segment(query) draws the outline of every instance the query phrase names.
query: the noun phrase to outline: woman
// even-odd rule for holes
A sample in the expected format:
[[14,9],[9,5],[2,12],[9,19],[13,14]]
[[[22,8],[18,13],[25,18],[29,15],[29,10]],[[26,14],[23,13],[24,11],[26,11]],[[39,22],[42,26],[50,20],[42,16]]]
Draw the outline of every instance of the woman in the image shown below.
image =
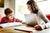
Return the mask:
[[[46,17],[40,10],[38,7],[36,3],[34,0],[30,0],[27,2],[27,6],[31,13],[31,14],[37,14],[37,15],[39,18],[42,19],[45,23],[42,23],[41,25],[36,25],[36,26],[34,26],[35,29],[40,30],[47,28],[48,27],[47,24],[49,24],[47,22],[49,22],[49,21]],[[46,24],[45,24],[46,23]]]

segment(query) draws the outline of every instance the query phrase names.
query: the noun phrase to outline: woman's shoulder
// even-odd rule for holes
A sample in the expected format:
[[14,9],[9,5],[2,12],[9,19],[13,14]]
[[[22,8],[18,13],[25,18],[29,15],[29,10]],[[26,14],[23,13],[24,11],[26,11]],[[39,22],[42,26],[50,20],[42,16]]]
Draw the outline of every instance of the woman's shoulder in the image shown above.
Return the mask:
[[38,15],[43,16],[44,16],[44,14],[40,9],[38,12]]
[[38,14],[45,14],[40,10],[39,9]]

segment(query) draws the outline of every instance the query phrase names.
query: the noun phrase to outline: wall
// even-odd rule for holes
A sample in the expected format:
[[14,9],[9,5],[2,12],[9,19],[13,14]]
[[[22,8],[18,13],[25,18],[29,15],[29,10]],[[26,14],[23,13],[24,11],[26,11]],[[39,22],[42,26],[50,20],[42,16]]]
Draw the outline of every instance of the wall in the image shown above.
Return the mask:
[[0,8],[0,15],[1,13],[4,17],[4,9],[9,7],[9,0],[4,0],[4,8]]
[[9,8],[13,9],[14,12],[15,10],[15,1],[13,0],[4,0],[4,8],[0,8],[0,14],[4,16],[5,16],[4,13],[4,9]]
[[45,15],[50,14],[50,0],[46,0],[48,1],[39,2],[37,3],[40,9]]
[[11,8],[13,12],[14,16],[15,14],[14,15],[15,11],[15,0],[9,0],[9,8]]

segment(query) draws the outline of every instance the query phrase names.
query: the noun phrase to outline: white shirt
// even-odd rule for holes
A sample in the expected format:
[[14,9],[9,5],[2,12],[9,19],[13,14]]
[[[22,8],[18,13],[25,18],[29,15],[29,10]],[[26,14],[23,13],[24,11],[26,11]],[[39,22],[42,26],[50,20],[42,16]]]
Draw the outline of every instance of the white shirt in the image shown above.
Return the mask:
[[50,28],[50,22],[46,16],[46,15],[43,14],[42,11],[39,10],[37,15],[38,15],[40,19],[39,20],[41,19],[45,22],[42,22],[41,27],[43,23],[45,23],[43,24],[47,27],[45,28]]

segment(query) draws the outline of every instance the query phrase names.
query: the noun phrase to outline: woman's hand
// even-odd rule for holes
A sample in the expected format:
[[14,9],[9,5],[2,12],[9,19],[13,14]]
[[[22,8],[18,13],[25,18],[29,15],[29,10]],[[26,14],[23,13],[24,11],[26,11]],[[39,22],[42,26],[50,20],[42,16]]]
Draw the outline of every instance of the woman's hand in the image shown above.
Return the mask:
[[37,25],[33,27],[37,30],[41,30],[45,29],[45,25]]

